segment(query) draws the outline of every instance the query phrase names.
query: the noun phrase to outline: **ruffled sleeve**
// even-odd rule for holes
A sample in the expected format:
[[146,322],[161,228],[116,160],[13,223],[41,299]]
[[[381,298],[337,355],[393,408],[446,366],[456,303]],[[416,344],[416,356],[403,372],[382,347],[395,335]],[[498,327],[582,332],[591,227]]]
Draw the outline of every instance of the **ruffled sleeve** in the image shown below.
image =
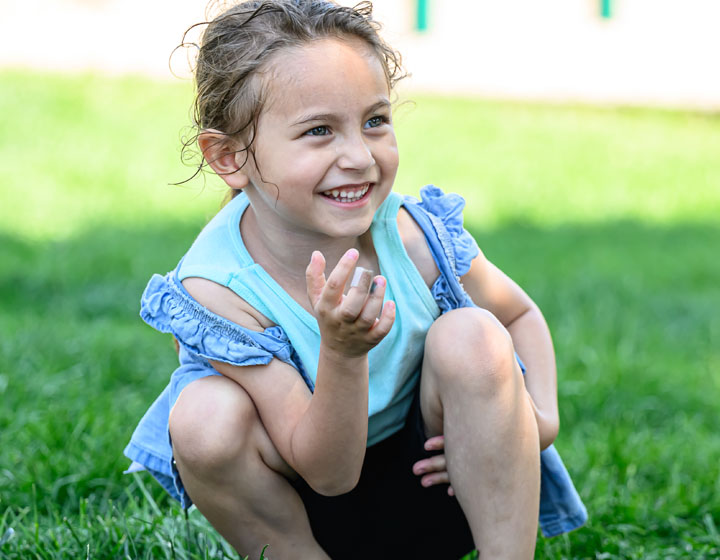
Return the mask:
[[474,238],[464,227],[463,211],[466,203],[462,196],[454,193],[445,193],[439,188],[433,185],[429,185],[422,188],[420,192],[421,198],[419,206],[438,219],[443,224],[447,237],[441,241],[447,242],[446,251],[457,276],[461,277],[468,272],[472,261],[479,253],[479,248]]
[[260,332],[249,330],[211,312],[192,298],[177,279],[174,271],[164,276],[153,275],[142,296],[140,316],[149,325],[161,332],[173,334],[182,348],[191,354],[209,360],[213,360],[239,366],[262,365],[268,364],[274,357],[297,368],[305,378],[299,358],[283,329],[277,325]]
[[429,246],[441,274],[432,287],[432,293],[438,305],[443,313],[455,308],[473,305],[471,299],[461,286],[460,277],[468,272],[472,261],[480,252],[475,240],[463,226],[463,210],[466,202],[460,195],[452,193],[447,194],[433,184],[421,188],[419,201],[412,197],[405,197],[404,206],[424,231]]

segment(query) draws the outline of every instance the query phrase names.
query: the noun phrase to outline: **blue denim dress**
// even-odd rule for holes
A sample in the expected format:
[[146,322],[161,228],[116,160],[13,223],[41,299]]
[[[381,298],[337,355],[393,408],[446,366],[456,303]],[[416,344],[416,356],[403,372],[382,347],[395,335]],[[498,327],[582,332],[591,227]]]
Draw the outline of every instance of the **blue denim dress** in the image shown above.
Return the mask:
[[[180,365],[172,375],[168,385],[143,416],[124,452],[133,462],[128,471],[148,470],[169,493],[185,507],[192,505],[174,463],[168,427],[169,413],[181,391],[192,381],[211,375],[219,375],[210,365],[209,360],[216,360],[236,365],[265,365],[275,358],[294,366],[312,391],[314,384],[283,328],[275,325],[262,332],[247,330],[209,311],[194,300],[183,287],[177,275],[182,264],[165,276],[153,275],[142,297],[141,316],[148,324],[159,331],[173,334],[178,341]],[[440,312],[474,305],[460,283],[460,277],[468,271],[472,260],[479,252],[475,241],[463,227],[462,211],[465,203],[461,196],[443,193],[438,187],[428,186],[421,189],[421,201],[405,196],[401,203],[423,230],[441,275],[430,289]],[[541,493],[539,523],[544,536],[550,537],[579,528],[587,519],[587,512],[556,449],[551,446],[541,453]]]

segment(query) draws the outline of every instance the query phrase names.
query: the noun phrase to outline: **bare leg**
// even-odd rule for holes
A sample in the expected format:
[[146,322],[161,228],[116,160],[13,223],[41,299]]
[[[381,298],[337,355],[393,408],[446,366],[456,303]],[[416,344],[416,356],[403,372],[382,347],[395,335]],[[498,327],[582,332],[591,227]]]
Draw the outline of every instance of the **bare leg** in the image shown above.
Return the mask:
[[183,390],[171,414],[170,428],[177,467],[187,492],[197,507],[225,539],[242,555],[256,560],[264,546],[269,544],[265,557],[277,560],[301,558],[311,560],[328,560],[327,556],[313,538],[303,503],[286,478],[293,472],[279,455],[262,424],[252,401],[240,385],[225,377],[213,376],[195,381]]
[[527,560],[534,556],[539,506],[539,444],[538,429],[509,335],[493,315],[481,309],[458,309],[445,314],[436,321],[427,335],[421,383],[421,409],[429,436],[444,434],[448,474],[456,496],[465,514],[481,558]]

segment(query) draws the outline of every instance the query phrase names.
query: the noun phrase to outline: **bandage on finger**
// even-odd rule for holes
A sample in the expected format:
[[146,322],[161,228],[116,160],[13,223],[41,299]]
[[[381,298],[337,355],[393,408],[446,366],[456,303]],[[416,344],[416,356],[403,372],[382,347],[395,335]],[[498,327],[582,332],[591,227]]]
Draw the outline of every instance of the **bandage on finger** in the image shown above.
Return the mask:
[[357,266],[354,271],[354,273],[350,284],[350,288],[358,286],[361,282],[363,278],[371,278],[373,274],[372,270]]

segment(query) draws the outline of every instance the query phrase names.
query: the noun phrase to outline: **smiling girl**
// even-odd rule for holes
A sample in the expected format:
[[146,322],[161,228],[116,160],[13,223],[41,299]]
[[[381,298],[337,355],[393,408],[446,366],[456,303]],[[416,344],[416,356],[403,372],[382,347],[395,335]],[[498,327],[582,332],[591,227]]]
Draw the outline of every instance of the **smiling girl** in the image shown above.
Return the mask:
[[271,559],[456,558],[476,548],[483,558],[532,558],[539,515],[544,534],[553,535],[581,526],[587,515],[552,444],[558,430],[555,363],[550,336],[541,312],[521,288],[486,259],[462,224],[463,199],[425,186],[420,201],[391,192],[399,163],[391,109],[392,88],[401,75],[398,55],[380,39],[367,2],[353,9],[320,0],[278,0],[237,4],[206,25],[196,67],[198,143],[206,164],[230,186],[233,197],[203,230],[173,272],[152,278],[142,298],[142,319],[158,330],[172,333],[179,343],[180,367],[140,423],[125,451],[138,468],[147,468],[185,508],[193,503],[240,554],[257,557],[265,544]]

